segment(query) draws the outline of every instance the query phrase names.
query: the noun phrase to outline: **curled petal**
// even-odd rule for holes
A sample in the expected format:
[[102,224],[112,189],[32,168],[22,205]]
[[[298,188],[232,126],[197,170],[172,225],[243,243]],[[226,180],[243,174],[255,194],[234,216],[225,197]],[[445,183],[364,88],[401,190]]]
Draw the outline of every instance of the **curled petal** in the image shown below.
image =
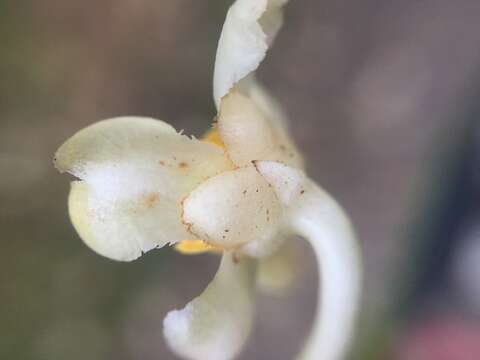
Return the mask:
[[281,219],[281,208],[274,192],[269,185],[253,166],[249,166],[226,172],[211,178],[200,185],[183,201],[184,209],[183,218],[185,223],[189,225],[192,233],[197,237],[217,246],[230,249],[238,249],[246,244],[259,243],[263,253],[271,251],[269,244],[274,239],[279,227]]
[[356,321],[360,305],[362,276],[360,251],[358,241],[347,216],[334,199],[305,176],[303,172],[278,163],[266,161],[256,163],[257,169],[274,188],[278,197],[287,210],[289,229],[294,233],[304,237],[309,241],[316,255],[319,267],[320,281],[318,288],[318,303],[312,331],[299,359],[310,360],[322,359],[327,360],[333,360],[344,359],[348,354],[353,338]]
[[194,299],[181,310],[175,310],[168,313],[164,321],[164,335],[169,346],[176,354],[187,359],[196,360],[226,360],[233,359],[241,350],[249,335],[252,323],[254,306],[254,287],[255,261],[245,258],[235,259],[231,253],[225,253],[216,276],[200,296]]
[[186,228],[181,221],[181,201],[190,191],[207,178],[231,167],[231,163],[224,154],[223,150],[213,145],[200,142],[179,134],[169,125],[161,121],[145,118],[133,118],[129,117],[106,120],[95,124],[80,131],[64,143],[56,153],[55,164],[60,171],[70,173],[84,181],[72,183],[69,205],[71,219],[80,236],[92,249],[105,256],[117,260],[133,260],[150,249],[190,238]]
[[235,91],[233,91],[223,98],[217,119],[218,123],[218,130],[227,150],[230,159],[238,166],[243,166],[248,165],[255,160],[270,160],[282,162],[290,165],[294,167],[303,167],[303,160],[292,141],[289,137],[285,127],[281,126],[270,120],[267,114],[250,98]]
[[[96,183],[110,188],[113,184],[115,188],[123,181],[128,182],[128,177],[122,177],[117,182],[113,183],[102,178],[104,169],[114,171],[123,167],[128,170],[128,165],[134,166],[143,173],[147,175],[159,173],[165,174],[163,186],[169,186],[178,181],[189,183],[201,181],[225,169],[231,167],[222,149],[177,133],[173,127],[162,121],[149,118],[137,117],[120,117],[101,121],[79,131],[62,145],[56,153],[54,161],[58,170],[62,172],[68,172],[83,180]],[[126,196],[139,191],[136,185],[122,189]],[[103,179],[109,184],[100,184]]]
[[282,10],[285,0],[237,0],[229,9],[222,31],[217,50],[214,77],[214,100],[218,107],[222,97],[226,95],[235,84],[257,69],[259,65],[264,58],[267,50],[281,26],[283,21]]

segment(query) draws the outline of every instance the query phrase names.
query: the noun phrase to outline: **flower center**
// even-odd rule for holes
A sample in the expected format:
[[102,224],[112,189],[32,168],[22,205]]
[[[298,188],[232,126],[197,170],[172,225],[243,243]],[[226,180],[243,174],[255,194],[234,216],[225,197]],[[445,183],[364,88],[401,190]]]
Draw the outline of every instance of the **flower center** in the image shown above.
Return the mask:
[[[220,253],[224,250],[219,247],[211,245],[202,240],[196,239],[191,240],[185,240],[181,241],[175,245],[174,249],[179,252],[186,255],[194,255],[203,253],[208,252]],[[221,138],[217,128],[214,126],[203,135],[202,141],[224,148],[226,148]]]

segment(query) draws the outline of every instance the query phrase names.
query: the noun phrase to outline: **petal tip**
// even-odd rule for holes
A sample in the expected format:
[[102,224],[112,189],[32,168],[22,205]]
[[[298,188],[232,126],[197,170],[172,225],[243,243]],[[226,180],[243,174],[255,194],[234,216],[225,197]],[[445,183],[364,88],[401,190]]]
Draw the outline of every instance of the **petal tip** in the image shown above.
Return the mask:
[[257,69],[265,57],[266,53],[282,23],[281,9],[286,2],[285,0],[276,1],[260,0],[237,0],[229,10],[222,31],[217,50],[214,78],[214,98],[217,108],[223,97],[239,82]]

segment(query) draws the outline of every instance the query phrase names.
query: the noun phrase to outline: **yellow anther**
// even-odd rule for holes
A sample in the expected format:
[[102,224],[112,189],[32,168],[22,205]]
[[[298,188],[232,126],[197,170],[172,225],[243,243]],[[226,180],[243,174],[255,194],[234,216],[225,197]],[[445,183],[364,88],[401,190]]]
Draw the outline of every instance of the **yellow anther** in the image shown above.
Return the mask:
[[194,255],[203,253],[208,252],[215,252],[217,253],[222,251],[220,248],[210,245],[205,242],[201,240],[184,240],[174,245],[175,250],[183,254],[188,255]]
[[222,140],[216,125],[215,125],[205,133],[202,138],[202,141],[210,143],[218,146],[224,148],[225,146]]

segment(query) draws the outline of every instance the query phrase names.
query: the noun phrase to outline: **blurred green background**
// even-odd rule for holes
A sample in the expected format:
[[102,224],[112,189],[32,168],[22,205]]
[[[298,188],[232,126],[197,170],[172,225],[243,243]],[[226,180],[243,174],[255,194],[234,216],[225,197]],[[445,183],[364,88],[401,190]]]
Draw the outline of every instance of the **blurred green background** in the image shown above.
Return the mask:
[[[307,158],[310,175],[340,200],[354,221],[365,253],[366,289],[355,359],[444,360],[472,360],[480,358],[480,205],[480,133],[477,119],[480,115],[480,2],[465,0],[361,0],[292,0],[287,9],[286,25],[258,75],[284,105],[290,117],[292,133]],[[211,93],[215,48],[230,0],[161,0],[4,1],[0,3],[0,358],[24,360],[91,359],[173,359],[162,339],[162,320],[167,311],[181,307],[205,288],[217,268],[217,256],[182,256],[169,249],[155,250],[133,263],[117,263],[98,256],[84,246],[70,224],[67,214],[68,178],[57,173],[51,164],[54,151],[74,132],[98,120],[119,115],[139,115],[159,118],[199,137],[215,115]],[[292,359],[309,329],[315,303],[316,265],[307,245],[301,244],[302,260],[293,289],[279,297],[258,294],[258,312],[254,332],[240,359]]]

